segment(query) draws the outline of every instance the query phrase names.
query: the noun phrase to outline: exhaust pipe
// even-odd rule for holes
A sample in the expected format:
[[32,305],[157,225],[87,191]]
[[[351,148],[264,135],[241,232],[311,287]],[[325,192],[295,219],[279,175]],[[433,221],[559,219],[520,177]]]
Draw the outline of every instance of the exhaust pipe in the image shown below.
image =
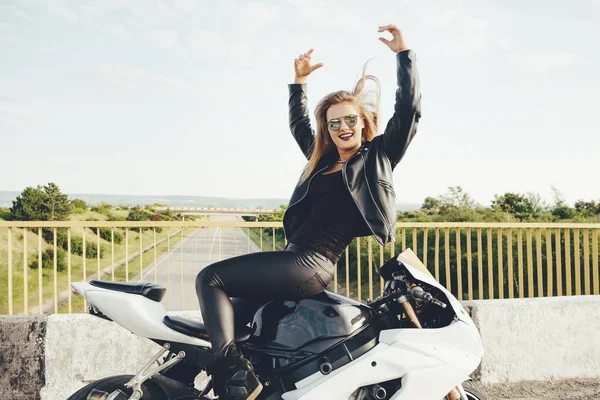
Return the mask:
[[378,400],[382,400],[386,399],[387,394],[386,389],[379,385],[374,385],[372,389],[372,395]]

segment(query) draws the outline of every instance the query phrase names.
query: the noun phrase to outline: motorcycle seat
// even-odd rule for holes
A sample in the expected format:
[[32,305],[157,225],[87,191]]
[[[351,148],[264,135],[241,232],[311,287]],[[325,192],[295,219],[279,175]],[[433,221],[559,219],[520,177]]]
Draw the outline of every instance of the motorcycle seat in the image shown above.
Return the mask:
[[[196,337],[203,340],[210,341],[208,334],[205,327],[204,323],[181,317],[167,315],[164,317],[163,322],[166,326],[176,331],[186,335]],[[235,342],[238,343],[247,341],[253,333],[252,329],[246,326],[238,327],[236,325],[235,332]]]
[[88,283],[93,286],[101,288],[125,293],[141,295],[151,300],[160,302],[166,293],[166,288],[160,284],[146,283],[125,283],[105,281],[93,280]]

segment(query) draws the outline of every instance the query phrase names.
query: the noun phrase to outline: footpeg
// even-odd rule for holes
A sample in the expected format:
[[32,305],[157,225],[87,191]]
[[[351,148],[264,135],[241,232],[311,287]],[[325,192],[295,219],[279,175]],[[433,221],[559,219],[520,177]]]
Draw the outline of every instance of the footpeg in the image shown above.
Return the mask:
[[[181,361],[185,356],[185,352],[181,351],[169,360],[160,364],[159,360],[163,355],[169,351],[170,347],[169,343],[165,343],[162,349],[154,356],[147,363],[130,381],[125,384],[125,387],[134,389],[128,400],[138,400],[142,398],[143,394],[141,386],[144,382],[160,372],[168,368]],[[158,365],[154,367],[151,366],[156,362]]]

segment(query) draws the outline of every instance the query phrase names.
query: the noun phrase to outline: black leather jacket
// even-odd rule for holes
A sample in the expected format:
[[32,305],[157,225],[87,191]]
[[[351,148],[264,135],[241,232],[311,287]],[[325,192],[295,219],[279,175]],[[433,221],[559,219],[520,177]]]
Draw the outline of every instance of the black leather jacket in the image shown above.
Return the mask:
[[[358,152],[348,159],[342,169],[343,178],[349,191],[365,221],[370,231],[361,232],[360,236],[374,235],[377,241],[383,245],[395,240],[396,224],[396,197],[393,187],[392,171],[401,159],[415,134],[421,113],[421,99],[415,54],[411,49],[397,53],[397,76],[398,88],[396,92],[395,112],[389,121],[383,134],[375,137],[372,141],[364,143]],[[315,134],[310,125],[309,112],[307,106],[306,85],[293,84],[289,86],[289,125],[293,135],[307,159],[311,153]],[[304,183],[298,182],[283,218],[283,224],[286,236],[289,239],[305,218],[308,211],[302,204],[307,194],[313,177],[331,167],[340,156],[336,151],[325,155],[320,159],[317,168]]]

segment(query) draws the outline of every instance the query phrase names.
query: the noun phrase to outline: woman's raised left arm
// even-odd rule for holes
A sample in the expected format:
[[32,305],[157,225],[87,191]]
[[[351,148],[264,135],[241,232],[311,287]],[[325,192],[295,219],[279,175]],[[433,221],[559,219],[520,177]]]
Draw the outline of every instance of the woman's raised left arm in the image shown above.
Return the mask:
[[389,158],[393,168],[398,164],[416,133],[419,120],[421,116],[421,97],[418,73],[416,66],[416,54],[407,48],[402,32],[393,24],[379,27],[379,32],[388,31],[393,35],[393,40],[379,39],[396,53],[397,71],[397,85],[394,113],[387,125],[382,137],[384,149]]

